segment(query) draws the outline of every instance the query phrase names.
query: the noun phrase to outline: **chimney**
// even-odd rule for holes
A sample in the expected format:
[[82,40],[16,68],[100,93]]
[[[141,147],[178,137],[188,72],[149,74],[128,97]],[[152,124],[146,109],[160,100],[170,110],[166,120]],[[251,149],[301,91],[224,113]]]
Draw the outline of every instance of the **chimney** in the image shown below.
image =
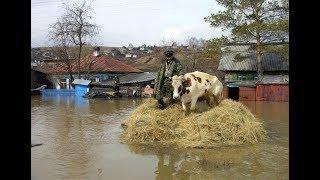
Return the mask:
[[100,55],[100,47],[96,47],[93,53],[93,57],[94,56],[96,57]]

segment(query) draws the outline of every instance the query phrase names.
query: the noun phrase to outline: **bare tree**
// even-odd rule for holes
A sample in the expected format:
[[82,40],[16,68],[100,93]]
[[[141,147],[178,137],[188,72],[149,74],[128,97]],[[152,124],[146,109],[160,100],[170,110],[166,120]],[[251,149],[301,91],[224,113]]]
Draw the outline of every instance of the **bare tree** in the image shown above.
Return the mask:
[[75,79],[74,78],[72,74],[72,60],[75,58],[72,58],[72,51],[70,50],[70,46],[72,45],[70,40],[69,35],[66,24],[63,18],[62,20],[61,18],[57,20],[57,22],[51,25],[49,35],[50,40],[54,43],[54,47],[52,49],[53,54],[57,61],[57,65],[62,67],[66,69],[69,73],[71,82]]
[[80,61],[83,54],[83,50],[84,46],[89,44],[96,35],[98,35],[99,27],[95,24],[91,22],[93,10],[90,3],[88,4],[85,0],[79,3],[75,3],[71,5],[64,4],[65,6],[65,11],[63,15],[58,20],[58,21],[51,26],[52,31],[51,32],[51,39],[53,39],[55,43],[58,47],[60,54],[65,58],[66,66],[69,67],[71,62],[69,56],[67,52],[69,47],[75,47],[76,49],[77,66],[78,74],[78,78],[80,78]]
[[78,47],[78,78],[80,78],[80,62],[82,50],[83,47],[86,43],[91,38],[97,35],[99,30],[97,25],[89,21],[92,19],[92,12],[93,10],[90,3],[89,5],[84,1],[80,3],[76,3],[70,6],[69,6],[65,4],[66,12],[66,13],[63,17],[67,23],[68,31],[74,45]]

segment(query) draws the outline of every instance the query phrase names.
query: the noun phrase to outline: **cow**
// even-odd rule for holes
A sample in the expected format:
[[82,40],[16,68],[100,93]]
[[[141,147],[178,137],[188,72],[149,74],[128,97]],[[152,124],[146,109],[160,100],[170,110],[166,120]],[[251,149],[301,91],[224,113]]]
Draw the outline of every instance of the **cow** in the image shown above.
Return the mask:
[[212,107],[219,104],[223,97],[223,84],[219,81],[217,77],[203,72],[195,71],[187,74],[178,76],[176,75],[172,77],[173,94],[173,98],[175,99],[180,97],[182,104],[183,110],[185,111],[187,110],[186,105],[191,102],[190,110],[195,110],[196,102],[200,99],[205,99],[209,106]]

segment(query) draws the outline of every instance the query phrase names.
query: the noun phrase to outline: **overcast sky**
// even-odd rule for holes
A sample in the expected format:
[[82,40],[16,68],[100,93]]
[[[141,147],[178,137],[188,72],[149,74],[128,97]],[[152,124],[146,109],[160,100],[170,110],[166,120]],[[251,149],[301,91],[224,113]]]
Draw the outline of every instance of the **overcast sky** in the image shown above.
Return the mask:
[[[160,44],[162,40],[171,41],[173,40],[179,43],[185,43],[188,38],[193,37],[208,39],[220,36],[225,33],[221,29],[210,27],[209,23],[204,22],[203,18],[209,15],[213,12],[217,12],[224,9],[213,0],[125,0],[93,0],[94,17],[93,21],[101,27],[100,34],[96,41],[100,46],[127,46],[131,42],[135,47],[144,44],[151,45]],[[31,0],[31,16],[32,20],[31,29],[31,41],[32,47],[48,46],[49,42],[47,38],[48,30],[49,25],[55,22],[62,13],[63,9],[62,3],[71,1],[61,0]]]

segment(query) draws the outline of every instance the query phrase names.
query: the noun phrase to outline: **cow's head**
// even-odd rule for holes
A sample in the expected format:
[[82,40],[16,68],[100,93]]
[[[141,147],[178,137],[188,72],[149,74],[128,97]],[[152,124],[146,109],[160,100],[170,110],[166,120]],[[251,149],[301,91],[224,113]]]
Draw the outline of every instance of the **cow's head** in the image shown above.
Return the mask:
[[183,84],[184,76],[182,75],[179,76],[175,75],[170,79],[172,79],[173,95],[173,99],[175,99],[179,97],[180,97],[180,95],[182,91],[183,87]]

